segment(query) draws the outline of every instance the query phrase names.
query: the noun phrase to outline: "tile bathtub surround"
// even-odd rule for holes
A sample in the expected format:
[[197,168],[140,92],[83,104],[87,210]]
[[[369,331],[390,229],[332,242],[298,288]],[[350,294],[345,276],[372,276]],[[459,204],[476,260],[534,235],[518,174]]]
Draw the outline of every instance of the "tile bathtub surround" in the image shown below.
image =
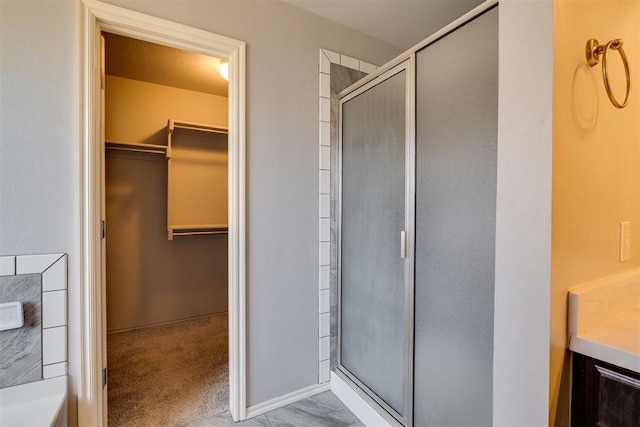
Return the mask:
[[336,149],[337,145],[338,93],[377,68],[375,65],[344,55],[324,49],[320,49],[319,56],[319,383],[329,381],[330,368],[335,366],[335,346],[337,323],[337,285],[336,180],[335,172],[337,163]]
[[4,388],[23,384],[40,380],[42,376],[41,315],[41,301],[42,297],[41,284],[41,276],[36,274],[0,276],[0,303],[19,301],[23,304],[24,325],[20,328],[0,331],[0,388]]
[[[51,254],[0,256],[0,302],[19,301],[23,303],[25,315],[25,327],[8,331],[0,331],[0,388],[65,375],[67,370],[67,255],[60,253]],[[9,341],[16,343],[15,338],[9,337],[13,334],[23,335],[29,333],[36,337],[37,345],[24,344],[30,340],[21,339],[23,349],[21,361],[30,360],[31,368],[27,369],[24,364],[19,365],[21,382],[8,384],[2,379],[8,378],[6,367],[18,364],[10,361],[15,357],[16,345],[8,345]],[[34,309],[34,304],[25,296],[14,292],[10,295],[2,290],[10,285],[19,287],[22,292],[29,288],[37,297],[38,307]],[[31,373],[26,377],[26,371]]]

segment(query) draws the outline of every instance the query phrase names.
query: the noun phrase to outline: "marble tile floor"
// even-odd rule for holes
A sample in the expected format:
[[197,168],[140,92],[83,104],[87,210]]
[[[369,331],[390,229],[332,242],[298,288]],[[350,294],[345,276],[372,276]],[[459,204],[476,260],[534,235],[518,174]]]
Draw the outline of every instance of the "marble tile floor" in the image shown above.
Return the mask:
[[208,420],[202,420],[202,424],[198,422],[197,427],[364,427],[363,423],[345,407],[343,403],[331,392],[327,391],[245,421],[234,423],[228,411]]

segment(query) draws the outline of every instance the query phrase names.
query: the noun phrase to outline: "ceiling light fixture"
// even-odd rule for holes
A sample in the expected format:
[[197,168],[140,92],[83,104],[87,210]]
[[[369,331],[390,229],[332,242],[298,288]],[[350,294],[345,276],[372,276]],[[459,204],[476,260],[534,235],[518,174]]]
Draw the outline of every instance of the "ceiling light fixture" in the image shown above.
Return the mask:
[[228,81],[229,80],[228,63],[229,62],[225,62],[220,65],[219,70],[220,75],[226,80]]

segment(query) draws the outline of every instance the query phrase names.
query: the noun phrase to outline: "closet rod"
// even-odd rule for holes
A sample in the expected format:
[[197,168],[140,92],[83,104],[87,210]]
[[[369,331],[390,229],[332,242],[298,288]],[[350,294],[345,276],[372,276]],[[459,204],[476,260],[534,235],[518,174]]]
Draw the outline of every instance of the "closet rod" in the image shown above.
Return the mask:
[[133,148],[134,147],[128,148],[122,147],[106,146],[105,148],[108,150],[122,151],[131,152],[147,153],[154,154],[160,154],[164,155],[166,151],[162,150],[147,149]]
[[228,230],[228,224],[190,224],[188,225],[175,225],[171,227],[173,230],[180,231],[209,231],[207,230],[216,231],[224,231]]
[[228,234],[228,231],[218,230],[216,231],[175,231],[173,232],[173,236],[180,236],[199,235],[211,235],[224,234]]
[[175,129],[179,129],[192,130],[205,132],[209,133],[226,134],[229,132],[223,129],[209,129],[197,127],[185,126],[177,126],[176,124]]
[[130,142],[125,142],[105,141],[105,148],[113,150],[126,151],[147,153],[156,154],[166,154],[167,146],[154,144],[149,144]]

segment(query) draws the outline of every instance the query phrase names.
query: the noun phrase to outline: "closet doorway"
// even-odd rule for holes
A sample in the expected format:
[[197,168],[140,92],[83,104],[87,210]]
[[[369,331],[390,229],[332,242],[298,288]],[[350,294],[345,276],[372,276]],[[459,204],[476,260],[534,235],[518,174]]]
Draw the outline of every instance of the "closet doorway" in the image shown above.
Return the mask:
[[104,31],[104,174],[106,306],[108,389],[107,409],[109,426],[156,425],[190,425],[204,422],[229,411],[228,276],[228,83],[221,70],[225,60],[110,33]]

